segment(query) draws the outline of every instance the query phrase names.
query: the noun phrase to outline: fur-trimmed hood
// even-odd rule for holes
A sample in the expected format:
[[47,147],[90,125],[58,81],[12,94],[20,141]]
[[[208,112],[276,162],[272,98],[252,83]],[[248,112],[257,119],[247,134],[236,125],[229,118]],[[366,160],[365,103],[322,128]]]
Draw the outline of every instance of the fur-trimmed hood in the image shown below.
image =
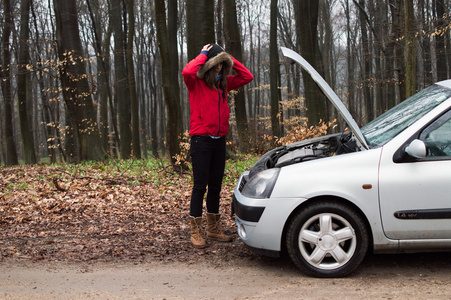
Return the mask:
[[200,68],[197,72],[196,76],[201,79],[204,77],[205,73],[213,67],[220,63],[223,63],[223,67],[224,71],[227,74],[231,74],[233,66],[233,60],[229,53],[223,52],[222,52],[207,60]]

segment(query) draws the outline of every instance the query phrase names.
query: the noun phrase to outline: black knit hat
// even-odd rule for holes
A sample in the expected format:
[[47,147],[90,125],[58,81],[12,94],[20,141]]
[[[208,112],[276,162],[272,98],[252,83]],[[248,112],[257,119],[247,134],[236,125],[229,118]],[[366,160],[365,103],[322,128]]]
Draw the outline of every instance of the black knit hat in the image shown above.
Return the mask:
[[197,77],[201,79],[204,77],[205,73],[213,67],[220,63],[223,63],[223,67],[226,74],[230,74],[232,70],[233,66],[233,60],[231,56],[223,50],[223,48],[216,44],[209,44],[213,46],[209,51],[207,55],[207,60],[200,68],[197,73]]
[[216,44],[210,44],[212,47],[209,51],[207,55],[208,59],[206,60],[208,60],[214,57],[219,54],[219,53],[224,52],[223,48]]

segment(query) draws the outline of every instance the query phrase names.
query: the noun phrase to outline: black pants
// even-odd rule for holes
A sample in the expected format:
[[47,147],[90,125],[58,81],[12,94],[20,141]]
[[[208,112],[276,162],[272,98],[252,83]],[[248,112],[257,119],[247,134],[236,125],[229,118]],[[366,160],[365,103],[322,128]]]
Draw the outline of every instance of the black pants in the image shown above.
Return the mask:
[[194,184],[191,197],[190,208],[190,215],[194,217],[198,217],[202,216],[203,199],[208,185],[208,190],[206,204],[208,213],[219,213],[219,206],[220,194],[225,165],[226,142],[224,137],[218,139],[214,139],[207,136],[193,136],[191,139],[191,144],[190,153],[192,161]]

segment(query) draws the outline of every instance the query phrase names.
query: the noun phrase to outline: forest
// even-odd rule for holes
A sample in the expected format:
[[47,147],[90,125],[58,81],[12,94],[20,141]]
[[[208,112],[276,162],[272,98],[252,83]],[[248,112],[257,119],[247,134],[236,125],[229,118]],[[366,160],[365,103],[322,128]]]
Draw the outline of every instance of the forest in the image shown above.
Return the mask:
[[202,46],[208,43],[217,43],[243,63],[254,76],[254,81],[228,96],[231,110],[231,130],[227,139],[230,150],[243,153],[259,153],[278,143],[287,142],[334,130],[345,130],[346,126],[325,99],[309,76],[281,56],[280,47],[287,47],[299,53],[318,70],[345,104],[359,125],[363,125],[418,91],[434,83],[451,77],[450,0],[282,0],[47,0],[2,0],[0,4],[0,75],[1,79],[0,108],[0,166],[45,163],[75,163],[113,158],[126,159],[131,158],[164,157],[178,165],[186,153],[189,124],[189,102],[181,71],[187,62],[199,54]]

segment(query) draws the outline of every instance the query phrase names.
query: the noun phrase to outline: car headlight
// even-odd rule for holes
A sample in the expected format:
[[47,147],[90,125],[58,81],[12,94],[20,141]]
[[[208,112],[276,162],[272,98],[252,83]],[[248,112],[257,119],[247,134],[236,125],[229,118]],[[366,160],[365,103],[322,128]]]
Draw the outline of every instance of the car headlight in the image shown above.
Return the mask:
[[244,187],[242,193],[244,196],[252,198],[269,198],[277,180],[281,168],[273,168],[261,172],[252,177],[252,178]]

